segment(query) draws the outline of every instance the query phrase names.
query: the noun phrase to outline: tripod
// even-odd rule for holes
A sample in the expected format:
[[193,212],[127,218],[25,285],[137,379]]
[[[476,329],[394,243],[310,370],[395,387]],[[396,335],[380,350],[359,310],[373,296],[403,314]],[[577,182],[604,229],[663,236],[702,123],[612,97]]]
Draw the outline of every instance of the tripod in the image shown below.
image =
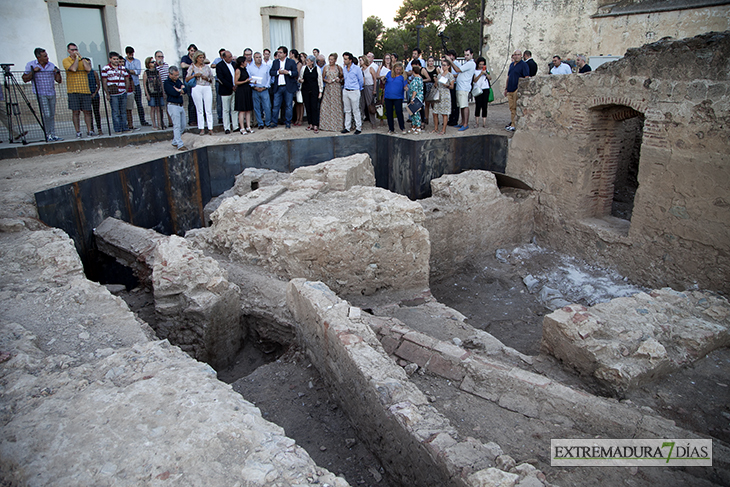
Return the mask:
[[13,116],[15,117],[15,122],[19,128],[18,133],[23,145],[28,145],[26,138],[27,132],[24,128],[20,112],[20,106],[18,100],[18,93],[25,102],[28,108],[43,130],[45,139],[46,131],[44,123],[40,120],[30,103],[23,90],[19,85],[10,68],[14,64],[0,64],[4,74],[4,81],[5,107],[8,125],[9,138],[9,142],[12,143],[16,137],[14,137],[13,130],[14,123]]

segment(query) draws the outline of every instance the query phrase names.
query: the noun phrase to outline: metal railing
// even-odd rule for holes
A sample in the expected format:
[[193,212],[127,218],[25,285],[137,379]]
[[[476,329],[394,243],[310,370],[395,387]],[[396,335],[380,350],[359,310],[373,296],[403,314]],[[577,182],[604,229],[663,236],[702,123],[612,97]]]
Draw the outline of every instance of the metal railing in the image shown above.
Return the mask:
[[[69,87],[66,71],[60,70],[61,84],[55,81],[55,74],[51,71],[36,72],[32,80],[25,83],[22,78],[23,71],[5,71],[0,77],[2,98],[0,102],[0,140],[4,143],[11,141],[10,126],[13,132],[12,142],[17,143],[41,142],[46,140],[53,130],[57,137],[67,140],[76,138],[76,132],[73,121],[73,112],[69,107]],[[79,113],[79,126],[83,138],[87,138],[89,129],[94,131],[95,136],[114,134],[114,130],[111,109],[100,85],[101,66],[96,66],[92,72],[99,76],[99,89],[96,97],[92,97],[91,116],[91,127],[86,126],[84,112]],[[151,121],[150,108],[144,93],[144,87],[140,85],[141,91],[141,104],[146,121]],[[139,128],[141,123],[136,100],[131,108],[131,118],[134,129]],[[163,114],[164,125],[168,126],[167,114]],[[190,97],[184,97],[186,111]],[[78,91],[72,82],[71,91]],[[75,102],[73,93],[70,102]],[[49,111],[53,113],[53,117],[48,116]],[[51,92],[56,96],[48,96]]]

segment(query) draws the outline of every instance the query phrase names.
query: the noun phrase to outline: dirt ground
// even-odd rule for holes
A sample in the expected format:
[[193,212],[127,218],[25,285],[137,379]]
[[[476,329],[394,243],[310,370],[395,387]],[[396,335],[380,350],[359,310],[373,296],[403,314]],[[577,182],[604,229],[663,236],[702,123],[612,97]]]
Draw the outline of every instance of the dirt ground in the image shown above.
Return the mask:
[[[467,317],[470,325],[490,333],[507,345],[535,358],[532,367],[533,372],[541,373],[572,387],[595,394],[610,397],[607,391],[590,377],[581,376],[575,371],[565,367],[552,357],[540,352],[543,316],[553,311],[540,302],[538,292],[530,293],[522,278],[532,276],[560,291],[567,300],[588,306],[620,296],[632,294],[643,289],[630,284],[617,274],[551,250],[527,245],[516,249],[508,249],[497,256],[486,256],[482,267],[472,268],[431,284],[432,294],[441,302],[459,311]],[[630,391],[618,399],[630,400],[639,405],[650,407],[659,414],[676,422],[679,426],[728,442],[730,438],[730,385],[727,374],[730,369],[730,350],[726,347],[717,350],[686,368]],[[589,282],[591,289],[586,289]]]

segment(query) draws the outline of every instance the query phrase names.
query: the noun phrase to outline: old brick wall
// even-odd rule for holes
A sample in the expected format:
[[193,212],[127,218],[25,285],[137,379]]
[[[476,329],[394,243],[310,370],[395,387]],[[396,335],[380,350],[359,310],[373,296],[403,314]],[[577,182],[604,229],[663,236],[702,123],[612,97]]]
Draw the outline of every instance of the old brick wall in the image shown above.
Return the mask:
[[679,2],[672,2],[680,7],[674,10],[662,10],[663,6],[655,4],[656,8],[634,9],[637,13],[630,13],[625,10],[616,16],[616,8],[607,9],[599,7],[607,2],[600,0],[569,0],[536,2],[527,0],[488,0],[485,4],[485,19],[483,52],[494,79],[503,71],[496,84],[496,95],[501,96],[504,86],[510,55],[515,49],[530,49],[538,66],[540,75],[548,75],[548,67],[553,55],[574,59],[578,53],[588,56],[609,55],[623,55],[627,50],[667,37],[681,39],[713,31],[722,31],[730,29],[730,5],[708,5],[701,8],[687,8],[691,2],[684,6]]
[[[540,192],[536,226],[537,234],[552,244],[617,268],[624,274],[645,285],[685,288],[695,285],[725,292],[730,291],[727,277],[730,273],[730,145],[728,126],[730,119],[730,31],[676,41],[663,41],[629,51],[625,58],[587,75],[567,75],[523,80],[520,85],[518,130],[512,140],[506,172],[525,181]],[[638,176],[638,184],[631,222],[609,216],[619,158],[626,138],[624,120],[643,119]]]

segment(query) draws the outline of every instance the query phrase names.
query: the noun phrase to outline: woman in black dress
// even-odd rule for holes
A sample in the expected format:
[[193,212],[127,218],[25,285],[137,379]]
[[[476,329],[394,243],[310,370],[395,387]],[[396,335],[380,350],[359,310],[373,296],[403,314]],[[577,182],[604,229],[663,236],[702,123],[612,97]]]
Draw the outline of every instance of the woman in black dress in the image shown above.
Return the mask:
[[237,67],[234,76],[234,84],[236,88],[235,101],[235,110],[238,111],[240,130],[241,134],[253,133],[251,126],[251,113],[253,109],[253,102],[252,89],[250,83],[251,79],[246,68],[247,64],[245,56],[237,57],[236,63]]
[[299,80],[301,84],[301,90],[308,120],[308,125],[307,130],[312,130],[318,134],[319,118],[319,106],[323,90],[323,80],[321,71],[315,64],[315,57],[311,55],[306,58],[306,66],[300,70],[300,75]]

